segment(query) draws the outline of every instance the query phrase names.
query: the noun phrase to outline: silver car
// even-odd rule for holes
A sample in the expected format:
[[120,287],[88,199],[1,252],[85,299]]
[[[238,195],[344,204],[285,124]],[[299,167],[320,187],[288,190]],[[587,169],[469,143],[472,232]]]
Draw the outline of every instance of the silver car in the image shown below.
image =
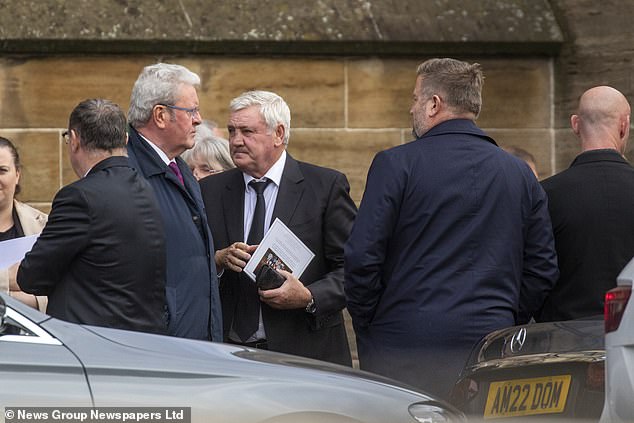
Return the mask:
[[5,407],[0,421],[9,420],[16,407],[77,407],[126,409],[130,407],[188,407],[192,422],[374,422],[378,423],[463,421],[464,416],[451,406],[393,381],[367,373],[315,360],[229,345],[74,324],[55,319],[23,305],[4,294],[0,294],[0,407]]
[[605,298],[605,311],[606,379],[605,400],[600,422],[634,422],[634,370],[634,309],[634,301],[630,301],[630,297],[634,278],[634,259],[632,259],[617,277],[617,287],[607,292]]

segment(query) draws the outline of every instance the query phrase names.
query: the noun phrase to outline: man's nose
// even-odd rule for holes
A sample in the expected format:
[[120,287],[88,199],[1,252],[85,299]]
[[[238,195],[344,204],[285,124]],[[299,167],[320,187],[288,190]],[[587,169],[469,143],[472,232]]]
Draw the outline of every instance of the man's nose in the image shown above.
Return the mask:
[[241,145],[242,143],[242,135],[239,130],[236,130],[230,135],[229,140],[230,144],[235,145]]

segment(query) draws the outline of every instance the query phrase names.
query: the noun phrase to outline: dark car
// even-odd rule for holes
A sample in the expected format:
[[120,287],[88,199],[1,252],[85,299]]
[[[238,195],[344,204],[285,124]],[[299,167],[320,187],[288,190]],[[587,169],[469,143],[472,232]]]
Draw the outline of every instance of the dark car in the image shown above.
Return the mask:
[[191,422],[268,422],[405,423],[463,421],[464,415],[449,405],[393,381],[349,368],[294,356],[216,343],[74,324],[58,320],[23,305],[0,293],[0,409],[4,408],[6,420],[25,407],[49,407],[46,412],[60,414],[60,407],[86,407],[106,412],[123,411],[125,407],[155,407],[162,411],[167,407],[181,407],[162,419],[168,422],[173,415],[182,415],[184,411],[191,413]]
[[527,416],[541,417],[546,420],[557,418],[591,419],[596,420],[600,417],[604,400],[605,380],[604,365],[605,357],[603,316],[589,319],[521,325],[493,332],[485,337],[474,349],[453,390],[451,402],[468,415],[486,419],[515,419]]

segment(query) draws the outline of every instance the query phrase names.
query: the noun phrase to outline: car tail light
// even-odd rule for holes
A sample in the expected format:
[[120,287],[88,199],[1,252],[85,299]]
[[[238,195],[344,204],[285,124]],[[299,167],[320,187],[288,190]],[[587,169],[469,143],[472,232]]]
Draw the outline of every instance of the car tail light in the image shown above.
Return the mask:
[[612,332],[617,330],[619,326],[631,293],[631,286],[619,286],[608,291],[605,296],[604,314],[605,330],[606,333]]

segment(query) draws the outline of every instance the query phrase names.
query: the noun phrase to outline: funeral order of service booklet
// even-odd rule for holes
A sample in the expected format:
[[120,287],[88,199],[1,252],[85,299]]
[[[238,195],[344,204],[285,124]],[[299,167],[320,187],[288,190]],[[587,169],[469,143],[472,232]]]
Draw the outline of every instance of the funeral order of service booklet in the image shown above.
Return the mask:
[[263,238],[260,244],[243,270],[251,279],[255,281],[255,274],[260,266],[266,264],[275,270],[284,270],[292,274],[299,279],[301,275],[315,255],[279,218],[276,218]]

